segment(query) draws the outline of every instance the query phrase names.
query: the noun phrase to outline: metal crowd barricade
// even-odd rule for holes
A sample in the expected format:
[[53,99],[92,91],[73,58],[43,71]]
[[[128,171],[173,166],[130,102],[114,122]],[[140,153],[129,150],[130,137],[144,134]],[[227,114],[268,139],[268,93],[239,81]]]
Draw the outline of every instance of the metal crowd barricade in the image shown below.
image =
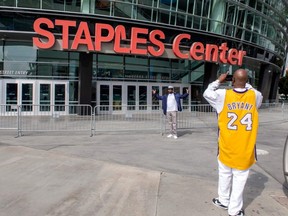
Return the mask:
[[122,105],[123,106],[116,105],[112,106],[106,105],[101,105],[94,107],[94,133],[100,132],[131,131],[162,131],[161,125],[161,114],[159,111],[159,106],[152,106],[142,105],[138,106]]
[[[196,128],[217,128],[217,116],[215,110],[208,104],[198,104],[196,105],[185,105],[181,108],[183,108],[182,112],[178,112],[177,115],[177,130],[181,131],[182,130]],[[165,132],[166,134],[169,129],[169,128],[166,116],[162,115],[163,121],[164,134]]]
[[92,136],[92,120],[93,122],[92,113],[92,107],[89,105],[19,105],[20,115],[19,114],[20,121],[18,130],[18,134],[21,135],[25,132],[31,131],[44,132],[65,132],[63,131],[73,132],[90,131],[90,135]]
[[[101,105],[93,108],[89,105],[9,105],[5,104],[0,106],[0,130],[16,131],[18,136],[21,136],[23,133],[40,131],[48,133],[65,131],[70,132],[78,132],[89,131],[91,136],[98,132],[142,131],[157,131],[163,134],[166,133],[168,123],[162,111],[161,106],[157,105],[149,106],[143,105],[137,106],[133,105],[129,106],[116,105],[112,106]],[[217,128],[217,115],[214,109],[209,104],[198,104],[196,105],[183,105],[183,112],[178,112],[178,129],[181,130],[197,128]],[[275,122],[280,122],[288,120],[288,108],[287,104],[281,103],[264,103],[259,110],[259,116],[260,124]]]
[[262,103],[262,104],[259,110],[259,123],[269,123],[278,121],[279,122],[286,120],[288,120],[288,108],[287,104],[283,103]]
[[0,107],[0,129],[3,130],[8,131],[6,130],[13,131],[17,131],[19,127],[20,120],[19,115],[19,107],[16,105],[1,104]]
[[187,106],[188,108],[187,110],[184,105],[183,108],[183,112],[179,112],[179,120],[183,119],[185,123],[184,125],[181,124],[181,120],[179,123],[179,127],[182,128],[185,124],[187,128],[194,128],[213,127],[217,127],[217,115],[215,109],[213,108],[208,104],[199,104],[195,105]]
[[262,103],[260,109],[262,111],[269,112],[280,111],[281,113],[283,106],[284,108],[284,103],[278,103],[274,102],[276,103]]

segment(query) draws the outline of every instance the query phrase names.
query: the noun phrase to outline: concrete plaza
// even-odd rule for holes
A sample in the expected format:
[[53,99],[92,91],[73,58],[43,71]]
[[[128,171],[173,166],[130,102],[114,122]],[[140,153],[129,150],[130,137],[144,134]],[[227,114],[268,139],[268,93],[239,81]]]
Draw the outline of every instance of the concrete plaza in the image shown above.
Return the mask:
[[[180,130],[178,140],[166,138],[157,132],[101,133],[92,137],[88,135],[68,133],[29,135],[17,138],[1,130],[0,151],[0,216],[169,216],[227,216],[227,211],[219,209],[212,204],[211,199],[217,196],[217,129],[208,127]],[[288,189],[284,182],[282,159],[285,140],[288,132],[288,120],[277,118],[277,114],[272,114],[260,124],[257,146],[258,150],[258,162],[252,167],[244,195],[244,208],[247,216],[281,216],[288,215]]]

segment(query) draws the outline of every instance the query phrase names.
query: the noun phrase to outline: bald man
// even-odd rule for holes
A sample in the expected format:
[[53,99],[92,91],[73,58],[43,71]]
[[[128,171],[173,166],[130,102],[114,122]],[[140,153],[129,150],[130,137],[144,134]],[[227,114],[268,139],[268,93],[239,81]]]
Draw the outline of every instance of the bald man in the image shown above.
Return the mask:
[[261,105],[263,99],[262,94],[247,83],[248,79],[247,71],[243,69],[237,69],[233,75],[232,80],[233,89],[219,89],[219,86],[226,81],[228,73],[221,74],[217,80],[211,83],[205,91],[203,96],[217,112],[218,116],[219,137],[218,138],[218,168],[219,172],[218,191],[218,198],[215,198],[211,201],[218,207],[227,210],[230,216],[244,216],[243,203],[243,192],[249,173],[249,169],[256,161],[256,141],[258,126],[258,109]]

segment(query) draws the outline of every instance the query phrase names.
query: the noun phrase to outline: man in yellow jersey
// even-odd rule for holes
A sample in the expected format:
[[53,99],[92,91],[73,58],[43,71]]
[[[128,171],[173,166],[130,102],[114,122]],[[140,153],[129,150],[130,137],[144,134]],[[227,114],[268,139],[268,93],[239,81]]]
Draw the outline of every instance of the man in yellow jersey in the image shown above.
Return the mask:
[[249,169],[256,161],[256,141],[258,126],[258,109],[261,105],[263,97],[261,93],[253,88],[250,84],[247,83],[248,79],[247,71],[243,69],[239,69],[235,71],[232,80],[233,89],[218,89],[221,83],[225,83],[228,73],[221,74],[217,80],[211,83],[205,91],[203,96],[218,113],[218,125],[219,129],[218,148],[218,166],[219,172],[218,193],[218,197],[212,200],[215,205],[228,211],[229,216],[244,216],[243,203],[243,192],[249,173]]

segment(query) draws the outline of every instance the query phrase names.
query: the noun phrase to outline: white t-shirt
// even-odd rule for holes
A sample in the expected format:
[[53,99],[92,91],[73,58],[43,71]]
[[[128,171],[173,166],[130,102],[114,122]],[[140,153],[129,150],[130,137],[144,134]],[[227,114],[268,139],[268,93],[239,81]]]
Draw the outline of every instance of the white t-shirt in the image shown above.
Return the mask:
[[175,97],[174,93],[170,93],[172,94],[168,94],[167,99],[167,112],[170,111],[170,112],[173,111],[178,111],[177,103]]
[[[217,80],[209,84],[208,88],[205,90],[203,95],[204,97],[209,103],[212,107],[216,109],[217,113],[220,113],[222,110],[223,109],[226,92],[226,89],[218,89],[220,85],[219,80]],[[261,105],[263,97],[261,93],[252,87],[250,84],[246,83],[246,84],[245,88],[235,88],[234,90],[238,91],[239,92],[243,92],[247,90],[248,89],[252,89],[255,91],[256,97],[256,104],[258,109]]]

